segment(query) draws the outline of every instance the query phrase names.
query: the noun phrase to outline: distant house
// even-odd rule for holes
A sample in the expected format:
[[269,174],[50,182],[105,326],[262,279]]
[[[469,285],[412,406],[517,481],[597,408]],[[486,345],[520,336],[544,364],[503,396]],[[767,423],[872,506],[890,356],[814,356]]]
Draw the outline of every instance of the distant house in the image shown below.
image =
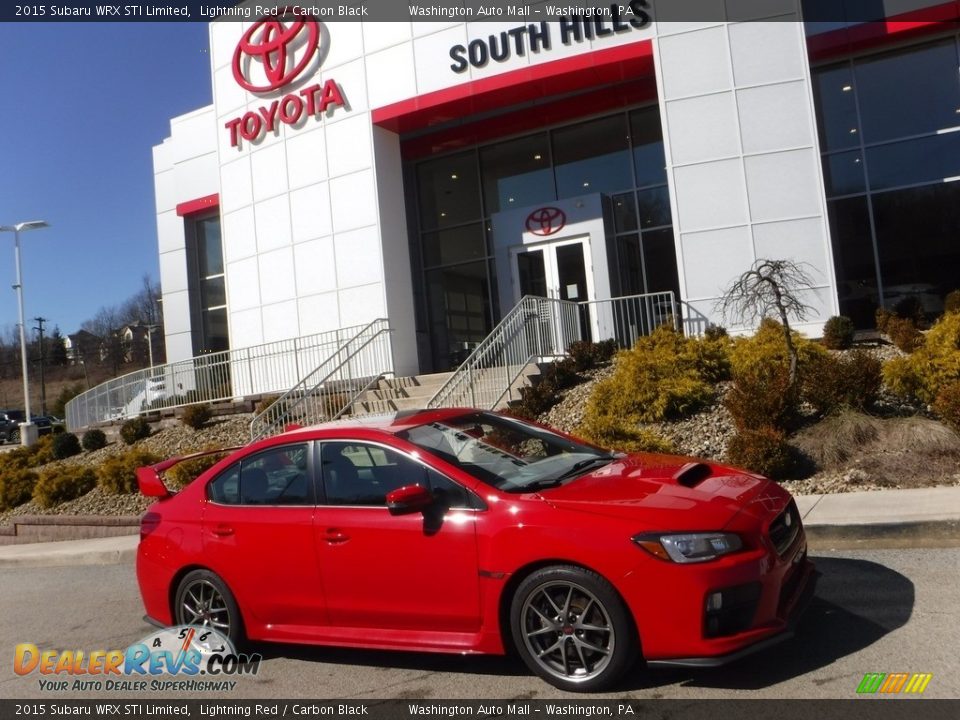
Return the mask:
[[64,341],[68,362],[74,364],[89,359],[100,359],[102,344],[102,339],[96,335],[85,330],[81,329],[75,333],[67,335]]

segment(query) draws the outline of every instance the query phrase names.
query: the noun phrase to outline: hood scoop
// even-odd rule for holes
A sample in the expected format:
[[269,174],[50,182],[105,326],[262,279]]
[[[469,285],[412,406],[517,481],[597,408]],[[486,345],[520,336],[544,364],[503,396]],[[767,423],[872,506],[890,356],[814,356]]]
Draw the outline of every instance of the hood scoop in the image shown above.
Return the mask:
[[672,479],[682,486],[690,488],[694,487],[710,476],[712,471],[709,465],[702,462],[691,462],[684,465],[672,475]]

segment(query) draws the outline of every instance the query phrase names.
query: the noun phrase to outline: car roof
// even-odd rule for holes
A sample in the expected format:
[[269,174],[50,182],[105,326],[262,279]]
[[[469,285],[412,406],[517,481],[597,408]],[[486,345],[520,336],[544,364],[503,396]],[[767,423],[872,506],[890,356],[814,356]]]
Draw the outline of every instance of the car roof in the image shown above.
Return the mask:
[[314,434],[325,435],[327,431],[336,431],[363,430],[376,430],[391,434],[395,434],[411,428],[433,422],[437,422],[467,414],[487,411],[474,408],[444,408],[440,409],[421,409],[400,411],[391,413],[372,415],[333,421],[287,431],[282,435],[287,438],[301,434]]

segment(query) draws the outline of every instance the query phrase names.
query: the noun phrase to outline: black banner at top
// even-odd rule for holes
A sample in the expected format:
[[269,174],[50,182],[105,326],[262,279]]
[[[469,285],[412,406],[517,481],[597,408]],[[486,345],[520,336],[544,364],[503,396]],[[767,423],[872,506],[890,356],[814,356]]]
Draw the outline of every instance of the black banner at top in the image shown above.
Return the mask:
[[453,21],[474,22],[494,21],[543,22],[570,16],[601,20],[619,16],[629,19],[646,13],[656,22],[697,22],[804,21],[837,26],[881,20],[909,21],[913,20],[936,21],[956,25],[957,5],[950,0],[620,0],[614,3],[595,2],[591,0],[542,0],[527,3],[498,0],[355,0],[288,2],[216,0],[113,0],[116,4],[91,0],[55,0],[51,2],[25,2],[3,3],[0,7],[0,22],[114,21],[119,22],[208,22],[215,19],[245,21],[279,13],[291,5],[301,8],[303,12],[325,22],[383,21],[449,22]]

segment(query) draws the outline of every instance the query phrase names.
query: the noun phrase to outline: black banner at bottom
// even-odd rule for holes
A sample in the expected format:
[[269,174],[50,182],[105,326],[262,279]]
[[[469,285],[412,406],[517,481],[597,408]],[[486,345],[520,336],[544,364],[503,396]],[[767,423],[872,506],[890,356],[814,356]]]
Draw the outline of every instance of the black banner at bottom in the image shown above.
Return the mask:
[[203,720],[238,717],[251,718],[375,718],[379,720],[406,720],[412,718],[595,718],[659,720],[877,720],[954,720],[960,717],[960,700],[928,700],[917,698],[898,698],[864,697],[850,700],[559,700],[493,700],[489,701],[459,700],[277,700],[261,701],[239,700],[0,700],[0,719],[80,717],[107,718],[192,718]]

